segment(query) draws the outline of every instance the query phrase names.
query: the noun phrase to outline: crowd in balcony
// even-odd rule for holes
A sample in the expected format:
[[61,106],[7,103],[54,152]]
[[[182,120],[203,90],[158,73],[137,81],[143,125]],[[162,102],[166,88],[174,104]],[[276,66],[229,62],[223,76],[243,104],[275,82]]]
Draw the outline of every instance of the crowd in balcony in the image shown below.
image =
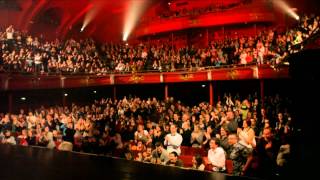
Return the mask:
[[245,36],[229,38],[219,41],[213,41],[205,48],[198,48],[192,45],[178,48],[168,44],[154,44],[142,43],[138,45],[132,46],[124,44],[112,44],[108,43],[104,44],[98,43],[91,39],[81,40],[78,41],[70,39],[63,41],[57,40],[49,42],[39,37],[33,37],[25,33],[15,30],[13,26],[8,27],[5,31],[0,33],[0,72],[20,72],[44,74],[71,73],[81,73],[101,75],[111,73],[139,72],[149,70],[170,72],[175,71],[180,69],[194,71],[200,70],[209,67],[218,67],[223,65],[268,64],[276,65],[281,63],[288,54],[296,52],[302,48],[302,42],[314,34],[319,31],[319,16],[305,16],[301,18],[301,24],[296,28],[283,33],[272,30],[259,32],[256,36]]
[[188,16],[197,16],[208,13],[212,13],[224,11],[229,10],[233,8],[238,7],[242,5],[246,5],[251,3],[253,1],[251,0],[240,0],[233,2],[224,4],[223,2],[217,2],[213,3],[208,6],[204,7],[199,7],[195,8],[187,9],[189,7],[181,8],[177,8],[174,10],[173,11],[170,7],[172,5],[170,2],[169,7],[170,8],[166,11],[162,12],[163,13],[158,16],[161,18],[174,18]]
[[69,107],[64,106],[41,107],[37,109],[27,111],[23,109],[16,113],[0,113],[0,143],[25,146],[41,146],[53,149],[91,153],[115,156],[131,160],[159,164],[184,167],[226,173],[228,166],[225,162],[232,162],[232,169],[230,173],[234,175],[241,175],[265,177],[277,173],[286,168],[290,161],[290,140],[294,131],[294,126],[290,113],[290,100],[282,98],[278,95],[266,97],[263,105],[256,94],[243,97],[237,95],[225,94],[214,106],[204,101],[194,106],[188,106],[172,97],[162,101],[155,98],[141,99],[137,97],[123,98],[118,100],[106,99],[97,100],[93,103],[83,106],[73,104]]

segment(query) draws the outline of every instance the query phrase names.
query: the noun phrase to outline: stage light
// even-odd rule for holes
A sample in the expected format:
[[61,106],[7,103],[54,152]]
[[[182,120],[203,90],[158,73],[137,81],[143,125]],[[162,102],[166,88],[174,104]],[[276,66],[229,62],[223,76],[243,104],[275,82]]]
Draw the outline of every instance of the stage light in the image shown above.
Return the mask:
[[294,11],[297,11],[297,8],[291,8],[287,3],[282,0],[273,0],[274,4],[284,11],[291,17],[297,20],[298,22],[300,19],[299,15]]
[[82,27],[80,31],[81,32],[83,32],[85,27]]
[[126,11],[124,23],[123,36],[122,40],[126,42],[128,38],[131,32],[132,32],[140,17],[141,16],[148,5],[147,0],[131,0],[128,4],[128,10]]

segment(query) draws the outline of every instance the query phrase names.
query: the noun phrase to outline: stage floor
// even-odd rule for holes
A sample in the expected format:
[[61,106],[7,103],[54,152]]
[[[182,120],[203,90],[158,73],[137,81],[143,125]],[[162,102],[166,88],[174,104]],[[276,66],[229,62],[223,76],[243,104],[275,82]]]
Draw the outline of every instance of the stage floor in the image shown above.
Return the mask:
[[143,163],[108,157],[69,152],[63,152],[55,150],[50,150],[45,148],[13,146],[9,145],[0,145],[0,180],[15,179],[39,179],[43,180],[52,179],[73,179],[77,180],[82,179],[114,179],[118,180],[145,179],[160,180],[177,179],[194,179],[198,180],[203,179],[218,180],[247,179],[251,179],[244,177],[234,177],[219,173],[214,173],[197,171],[165,166]]

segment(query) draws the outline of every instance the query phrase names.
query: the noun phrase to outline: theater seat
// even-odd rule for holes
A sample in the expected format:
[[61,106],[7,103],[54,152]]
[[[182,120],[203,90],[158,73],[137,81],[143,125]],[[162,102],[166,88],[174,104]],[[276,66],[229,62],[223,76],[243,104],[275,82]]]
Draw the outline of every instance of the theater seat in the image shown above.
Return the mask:
[[[232,160],[228,159],[226,161],[226,173],[228,174],[232,174],[233,169],[233,165]],[[208,164],[208,157],[203,157],[204,162],[205,166],[205,170],[209,171],[213,171],[212,168],[214,167],[210,164]]]
[[179,160],[180,158],[183,162],[184,167],[192,167],[192,160],[193,156],[187,155],[181,155],[180,157],[179,155]]
[[202,156],[206,156],[207,154],[206,150],[203,148],[199,148],[184,146],[182,146],[180,147],[181,151],[181,155],[190,156],[195,156],[196,154],[200,154]]
[[203,148],[193,148],[194,155],[199,154],[202,156],[207,156],[207,151]]
[[232,160],[228,159],[226,161],[226,170],[228,174],[232,174],[233,170],[233,164]]
[[188,152],[189,148],[190,147],[184,146],[182,146],[180,147],[181,151],[181,155],[189,155],[189,150]]

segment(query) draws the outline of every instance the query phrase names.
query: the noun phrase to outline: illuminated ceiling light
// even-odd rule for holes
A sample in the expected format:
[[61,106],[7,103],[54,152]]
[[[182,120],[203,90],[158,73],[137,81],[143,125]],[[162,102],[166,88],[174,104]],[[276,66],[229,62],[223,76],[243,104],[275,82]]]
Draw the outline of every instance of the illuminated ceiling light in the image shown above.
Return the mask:
[[64,93],[64,96],[67,97],[69,95],[66,93]]
[[297,21],[301,19],[300,18],[299,15],[294,11],[297,11],[297,8],[291,8],[287,3],[282,0],[273,0],[274,4],[284,11],[291,17],[297,20]]
[[207,86],[204,84],[201,85],[203,89],[204,88]]
[[147,4],[147,0],[131,0],[128,4],[128,10],[126,11],[124,23],[123,36],[122,40],[126,42],[130,34],[133,30],[137,23],[140,17],[146,8],[148,3]]
[[82,27],[80,31],[81,32],[83,32],[85,27]]
[[26,99],[26,97],[21,97],[20,99],[23,101],[27,100]]
[[93,93],[96,94],[97,92],[98,91],[94,90]]

